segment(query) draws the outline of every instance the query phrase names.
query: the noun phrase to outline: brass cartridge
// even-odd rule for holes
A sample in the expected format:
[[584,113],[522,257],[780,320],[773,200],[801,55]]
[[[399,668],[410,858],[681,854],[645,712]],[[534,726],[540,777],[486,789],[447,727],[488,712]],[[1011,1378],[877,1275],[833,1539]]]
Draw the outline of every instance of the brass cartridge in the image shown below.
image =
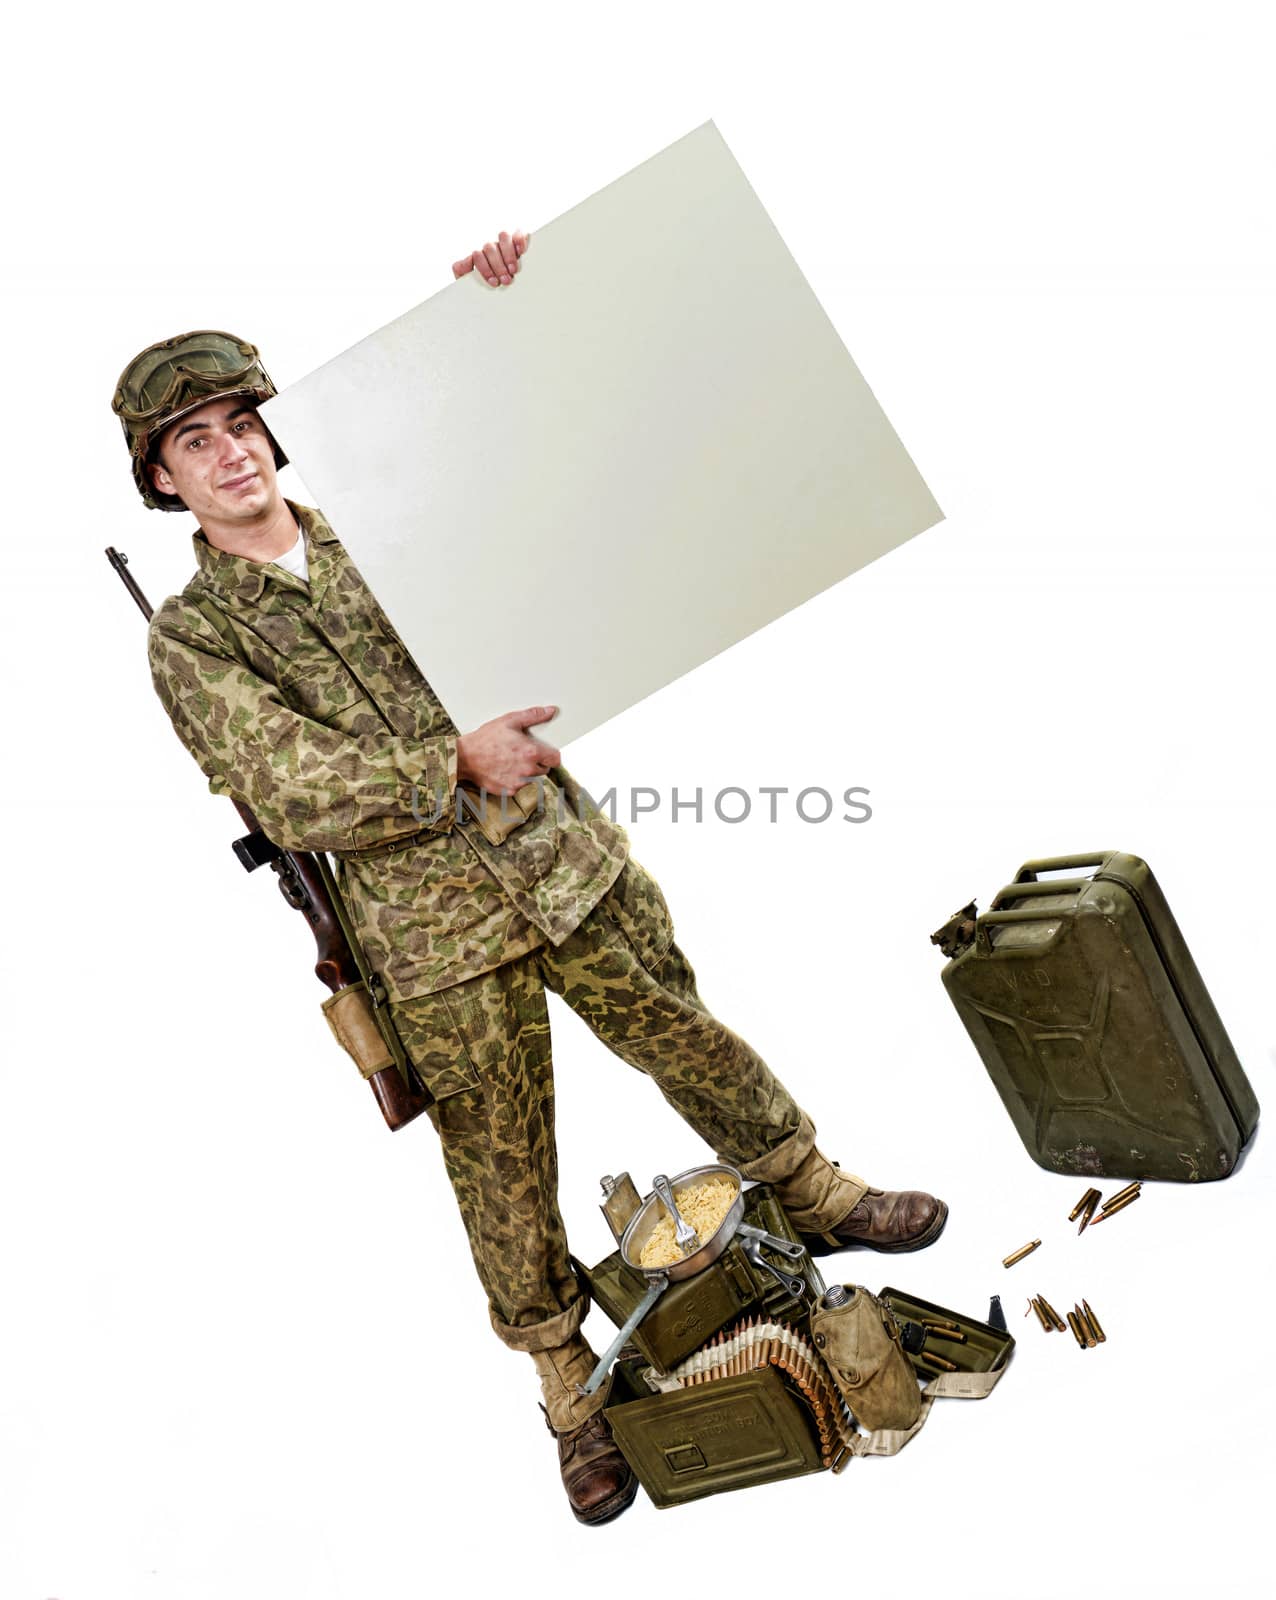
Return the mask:
[[1048,1332],[1053,1331],[1053,1327],[1044,1309],[1040,1297],[1030,1300],[1030,1307],[1036,1314],[1044,1330]]
[[1082,1307],[1098,1342],[1106,1342],[1106,1335],[1088,1302],[1083,1298]]
[[1086,1349],[1086,1340],[1078,1318],[1075,1312],[1068,1312],[1067,1317],[1068,1325],[1072,1330],[1080,1348]]
[[1129,1196],[1140,1191],[1142,1180],[1135,1180],[1102,1205],[1102,1209],[1106,1211],[1124,1200]]
[[927,1333],[928,1337],[964,1344],[968,1342],[966,1333],[954,1329],[926,1324]]
[[1087,1348],[1094,1348],[1097,1344],[1097,1338],[1084,1313],[1079,1305],[1074,1305],[1074,1309]]
[[1082,1233],[1094,1217],[1101,1198],[1099,1191],[1093,1191],[1082,1212],[1078,1229],[1078,1234]]
[[927,1318],[920,1318],[921,1325],[927,1329],[936,1330],[946,1330],[959,1331],[959,1324],[949,1319]]
[[1107,1208],[1101,1211],[1092,1221],[1092,1225],[1097,1225],[1101,1222],[1110,1218],[1127,1208],[1140,1198],[1142,1190],[1136,1190],[1119,1201],[1115,1201]]
[[1099,1198],[1100,1192],[1092,1187],[1087,1189],[1069,1214],[1068,1221],[1075,1221],[1090,1201]]
[[919,1359],[933,1365],[946,1372],[955,1372],[959,1370],[957,1364],[943,1357],[924,1350],[920,1354]]
[[1064,1321],[1044,1296],[1039,1296],[1038,1299],[1043,1310],[1057,1331],[1065,1331],[1066,1325]]
[[1032,1252],[1041,1245],[1041,1240],[1037,1239],[1027,1244],[1003,1259],[1003,1266],[1009,1268]]

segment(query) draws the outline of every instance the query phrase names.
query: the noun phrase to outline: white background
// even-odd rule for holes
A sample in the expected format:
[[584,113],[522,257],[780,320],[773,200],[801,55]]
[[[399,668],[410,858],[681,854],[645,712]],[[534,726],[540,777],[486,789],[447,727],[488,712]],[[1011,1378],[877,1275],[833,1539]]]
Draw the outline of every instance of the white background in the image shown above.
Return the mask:
[[[19,1600],[413,1597],[444,1590],[645,1595],[653,1584],[770,1593],[793,1585],[994,1595],[1249,1594],[1269,1569],[1272,1140],[1262,1128],[1241,1171],[1224,1185],[1155,1188],[1128,1214],[1079,1240],[1063,1218],[1084,1185],[1040,1172],[1023,1152],[942,990],[928,933],[972,894],[985,903],[1026,856],[1117,846],[1146,856],[1159,876],[1261,1099],[1271,1100],[1271,279],[1269,47],[1258,6],[570,7],[404,12],[375,5],[57,12],[8,30],[6,686],[10,719],[4,809],[10,1035],[0,1119],[0,1594]],[[632,830],[635,852],[661,879],[709,1003],[764,1052],[819,1121],[827,1151],[881,1184],[934,1186],[953,1206],[944,1240],[919,1257],[844,1256],[847,1275],[978,1313],[997,1290],[1022,1341],[1004,1384],[983,1404],[944,1403],[904,1455],[657,1514],[645,1500],[606,1530],[578,1529],[564,1506],[529,1364],[494,1341],[428,1126],[391,1135],[322,1024],[305,932],[264,875],[246,879],[229,854],[235,814],[208,797],[148,688],[141,623],[100,552],[118,543],[156,601],[190,571],[187,519],[142,512],[108,400],[120,367],[142,344],[187,327],[227,327],[257,340],[281,384],[303,374],[449,280],[450,262],[504,226],[535,228],[712,115],[940,502],[948,521],[567,752],[591,787],[869,786],[872,821],[805,825],[783,796],[776,825],[652,817]],[[594,1202],[600,1172],[689,1165],[703,1150],[656,1096],[564,1014],[558,1036],[563,1202],[577,1253],[597,1259],[609,1244]],[[1107,1324],[1109,1344],[1089,1353],[1017,1316],[1037,1289],[1062,1309],[1084,1293]],[[708,275],[732,272],[711,237],[687,237]],[[492,448],[520,421],[491,393]],[[624,279],[625,239],[613,239],[596,268]],[[999,1258],[1036,1235],[1044,1248],[1008,1273]],[[529,703],[568,692],[529,680]]]

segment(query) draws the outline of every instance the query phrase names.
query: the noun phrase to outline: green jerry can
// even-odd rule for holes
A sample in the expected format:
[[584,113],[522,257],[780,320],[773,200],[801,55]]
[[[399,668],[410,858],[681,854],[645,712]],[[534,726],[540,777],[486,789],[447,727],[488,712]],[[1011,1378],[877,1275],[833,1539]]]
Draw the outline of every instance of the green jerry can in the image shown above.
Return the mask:
[[942,979],[1028,1152],[1039,1165],[1062,1174],[1201,1181],[1228,1177],[1258,1123],[1258,1102],[1150,868],[1134,855],[1106,852],[1028,861],[982,916],[971,903],[931,938],[949,958]]

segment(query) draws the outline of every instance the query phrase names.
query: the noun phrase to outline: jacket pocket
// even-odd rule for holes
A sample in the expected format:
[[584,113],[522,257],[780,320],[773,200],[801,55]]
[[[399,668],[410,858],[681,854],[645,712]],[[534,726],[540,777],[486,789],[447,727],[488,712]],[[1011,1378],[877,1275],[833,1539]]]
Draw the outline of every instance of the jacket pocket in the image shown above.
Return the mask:
[[454,1021],[445,989],[392,1004],[391,1013],[405,1050],[424,1086],[438,1100],[477,1086],[479,1079],[461,1034]]
[[335,654],[328,653],[321,659],[286,664],[280,674],[280,689],[290,706],[319,722],[333,724],[341,720],[338,713],[348,713],[368,698],[363,687]]

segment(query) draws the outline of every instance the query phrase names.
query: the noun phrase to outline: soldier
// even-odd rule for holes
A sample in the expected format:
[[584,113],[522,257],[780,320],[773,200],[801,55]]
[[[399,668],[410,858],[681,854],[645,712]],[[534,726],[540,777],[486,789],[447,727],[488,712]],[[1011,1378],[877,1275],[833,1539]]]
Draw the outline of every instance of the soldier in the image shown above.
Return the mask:
[[[580,1331],[588,1296],[573,1270],[556,1194],[553,1084],[545,988],[557,991],[617,1055],[649,1076],[693,1129],[748,1178],[770,1181],[795,1225],[820,1253],[854,1244],[888,1252],[923,1248],[941,1233],[948,1207],[927,1193],[882,1191],[841,1170],[816,1149],[812,1122],[755,1052],[706,1010],[657,884],[630,858],[626,834],[588,802],[551,745],[534,735],[556,708],[531,706],[460,734],[320,512],[283,499],[275,476],[284,459],[256,407],[276,392],[252,344],[207,330],[153,344],[127,365],[114,398],[146,506],[195,513],[196,575],[154,613],[148,641],[154,684],[178,734],[217,792],[245,801],[278,846],[329,853],[371,967],[379,974],[415,1074],[431,1097],[430,1111],[498,1337],[534,1359],[569,1501],[578,1520],[600,1524],[631,1504],[637,1484],[601,1417],[602,1396],[578,1393],[596,1360]],[[528,238],[506,234],[453,266],[455,277],[476,268],[491,285],[512,285]],[[459,802],[463,787],[516,802],[476,817]],[[540,781],[547,804],[526,804]]]

